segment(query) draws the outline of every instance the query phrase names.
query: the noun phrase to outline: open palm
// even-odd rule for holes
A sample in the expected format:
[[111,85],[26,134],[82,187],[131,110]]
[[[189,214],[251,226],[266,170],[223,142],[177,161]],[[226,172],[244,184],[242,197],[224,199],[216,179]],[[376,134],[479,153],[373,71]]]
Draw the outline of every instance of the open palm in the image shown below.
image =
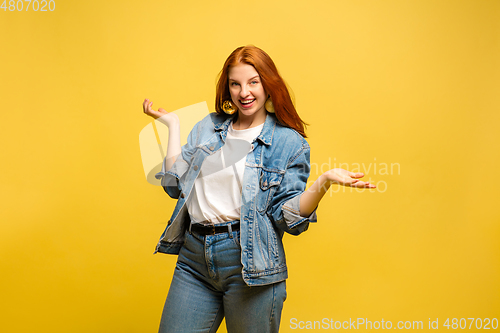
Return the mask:
[[330,182],[334,184],[337,184],[345,186],[361,188],[375,188],[376,186],[368,182],[361,181],[357,178],[361,178],[365,175],[360,172],[351,172],[347,170],[339,168],[335,168],[327,171],[327,176]]

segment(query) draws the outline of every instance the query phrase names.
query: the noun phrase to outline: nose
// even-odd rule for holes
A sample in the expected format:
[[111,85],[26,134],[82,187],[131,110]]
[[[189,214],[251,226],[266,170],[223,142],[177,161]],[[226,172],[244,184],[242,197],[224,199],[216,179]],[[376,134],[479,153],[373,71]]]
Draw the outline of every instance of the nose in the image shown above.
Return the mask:
[[243,98],[247,97],[249,93],[249,90],[247,86],[246,85],[242,85],[241,88],[240,93],[240,97]]

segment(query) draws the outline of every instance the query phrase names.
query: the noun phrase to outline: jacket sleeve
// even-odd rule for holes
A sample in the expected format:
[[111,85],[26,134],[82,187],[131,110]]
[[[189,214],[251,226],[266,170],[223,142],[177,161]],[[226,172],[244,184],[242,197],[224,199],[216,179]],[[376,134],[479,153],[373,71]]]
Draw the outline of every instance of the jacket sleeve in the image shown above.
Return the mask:
[[188,136],[187,143],[181,147],[181,154],[177,156],[175,161],[170,170],[166,170],[166,156],[163,162],[161,171],[156,174],[154,178],[161,180],[161,184],[166,193],[172,198],[178,199],[182,190],[180,180],[189,168],[191,162],[191,158],[196,148],[196,139],[198,135],[199,127],[199,122],[193,128]]
[[307,143],[303,143],[301,149],[293,156],[288,164],[282,181],[274,194],[271,203],[271,216],[278,228],[293,235],[298,235],[308,229],[309,223],[317,221],[316,211],[317,206],[309,216],[305,217],[300,215],[300,199],[301,195],[305,190],[310,172],[310,148]]

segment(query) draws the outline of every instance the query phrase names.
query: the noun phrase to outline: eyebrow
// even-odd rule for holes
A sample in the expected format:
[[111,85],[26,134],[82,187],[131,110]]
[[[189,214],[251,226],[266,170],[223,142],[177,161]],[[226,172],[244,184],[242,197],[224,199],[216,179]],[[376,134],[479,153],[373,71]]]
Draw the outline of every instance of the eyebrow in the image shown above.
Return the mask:
[[[261,76],[257,75],[253,77],[248,80],[248,81],[252,80],[256,78],[261,78],[259,77]],[[230,81],[234,81],[237,82],[237,81],[231,78],[229,78]]]

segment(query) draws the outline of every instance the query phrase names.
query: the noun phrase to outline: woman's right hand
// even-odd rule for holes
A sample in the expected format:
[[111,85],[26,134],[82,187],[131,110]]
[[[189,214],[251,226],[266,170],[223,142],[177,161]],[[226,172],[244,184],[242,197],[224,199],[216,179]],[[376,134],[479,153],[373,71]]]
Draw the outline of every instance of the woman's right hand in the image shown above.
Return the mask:
[[166,125],[170,128],[173,125],[179,125],[179,120],[178,116],[174,112],[170,112],[170,113],[166,111],[162,108],[159,108],[158,111],[153,110],[152,107],[153,102],[148,99],[145,99],[143,103],[143,110],[145,114],[150,116],[158,120]]

